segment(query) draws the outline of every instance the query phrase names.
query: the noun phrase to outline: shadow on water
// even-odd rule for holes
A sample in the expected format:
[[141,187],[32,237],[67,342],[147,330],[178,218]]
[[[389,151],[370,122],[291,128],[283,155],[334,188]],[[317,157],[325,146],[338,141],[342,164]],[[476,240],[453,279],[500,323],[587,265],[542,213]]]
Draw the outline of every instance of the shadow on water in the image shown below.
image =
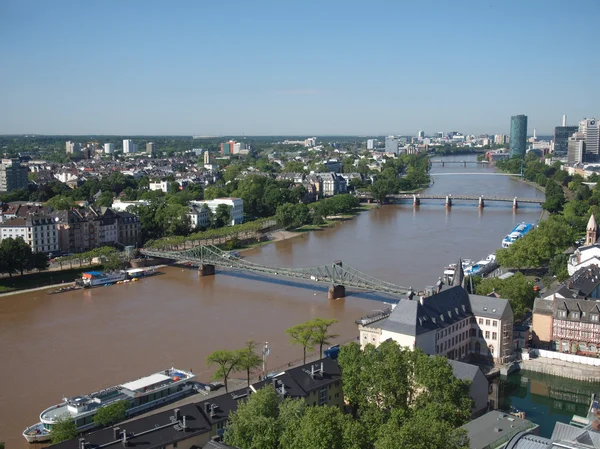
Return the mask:
[[[306,282],[289,279],[277,278],[269,276],[245,272],[229,270],[217,270],[217,275],[225,275],[241,279],[251,280],[270,283],[271,284],[304,289],[327,294],[329,287],[325,284],[321,283],[317,284],[312,284],[307,281]],[[346,292],[347,296],[381,302],[392,303],[398,302],[399,298],[377,292],[347,289]]]

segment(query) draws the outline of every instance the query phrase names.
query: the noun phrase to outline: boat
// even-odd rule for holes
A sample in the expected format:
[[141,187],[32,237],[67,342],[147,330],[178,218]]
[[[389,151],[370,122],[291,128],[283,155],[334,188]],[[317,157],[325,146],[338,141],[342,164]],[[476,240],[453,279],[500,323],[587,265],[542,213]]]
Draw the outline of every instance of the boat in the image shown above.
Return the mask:
[[158,406],[194,392],[195,381],[193,373],[178,369],[173,367],[133,381],[101,390],[90,394],[68,398],[63,398],[63,401],[44,410],[40,415],[40,422],[29,427],[22,432],[24,437],[29,443],[49,440],[52,427],[63,416],[72,417],[79,432],[86,431],[95,427],[94,416],[101,408],[123,400],[129,404],[126,413],[127,417]]
[[127,272],[123,271],[103,272],[93,271],[83,273],[80,283],[85,288],[89,288],[93,287],[111,285],[123,280],[127,279]]
[[138,279],[138,278],[151,276],[157,274],[157,271],[155,267],[151,267],[147,268],[135,268],[126,270],[126,271],[128,278],[133,279]]
[[[443,275],[444,273],[444,279],[447,284],[451,284],[456,268],[457,264],[456,263],[452,263],[445,267],[444,270]],[[465,259],[463,260],[462,261],[462,266],[464,272],[468,267],[472,265],[473,262],[469,259]]]
[[525,235],[532,230],[536,226],[533,224],[523,222],[516,226],[502,241],[502,247],[507,248],[513,243]]
[[50,295],[66,292],[77,290],[81,289],[82,287],[78,285],[69,285],[69,286],[58,288],[60,289],[52,290],[48,291],[47,294]]
[[490,254],[483,260],[478,261],[464,269],[464,274],[468,276],[476,275],[482,271],[485,267],[495,262],[496,258],[495,254]]

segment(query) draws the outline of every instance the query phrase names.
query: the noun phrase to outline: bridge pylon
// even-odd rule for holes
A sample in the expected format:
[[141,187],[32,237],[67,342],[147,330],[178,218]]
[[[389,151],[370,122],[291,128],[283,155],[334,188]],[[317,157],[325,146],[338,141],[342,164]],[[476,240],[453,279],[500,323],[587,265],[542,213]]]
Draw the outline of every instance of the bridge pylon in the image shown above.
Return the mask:
[[345,286],[343,285],[332,285],[329,287],[328,294],[328,299],[333,300],[343,298],[346,296]]
[[450,195],[447,195],[446,198],[446,204],[445,202],[446,208],[451,208],[452,204],[452,199]]
[[484,201],[483,196],[480,196],[478,201],[478,205],[479,209],[483,209],[484,207]]
[[420,198],[419,198],[415,195],[413,195],[413,206],[416,207],[420,205]]
[[515,211],[518,207],[518,203],[517,198],[516,196],[513,200],[513,208]]
[[205,264],[203,263],[199,265],[198,270],[198,277],[203,277],[208,276],[215,275],[215,265],[211,264]]

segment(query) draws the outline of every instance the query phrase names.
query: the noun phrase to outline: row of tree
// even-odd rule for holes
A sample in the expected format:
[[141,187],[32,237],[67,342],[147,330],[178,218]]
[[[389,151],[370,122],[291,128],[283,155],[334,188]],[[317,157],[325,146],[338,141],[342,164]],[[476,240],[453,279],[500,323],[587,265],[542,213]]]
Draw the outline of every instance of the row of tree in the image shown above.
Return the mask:
[[41,252],[33,252],[31,248],[21,237],[13,238],[4,238],[0,243],[0,273],[8,274],[10,277],[17,272],[23,275],[24,271],[36,270],[47,270],[49,263],[47,255]]
[[308,447],[334,449],[357,449],[362,448],[389,449],[403,447],[414,449],[465,449],[470,447],[466,432],[458,427],[469,421],[473,404],[469,394],[469,383],[455,378],[451,367],[445,358],[437,356],[430,357],[421,351],[400,347],[395,341],[386,341],[377,348],[368,344],[364,351],[355,342],[341,348],[339,359],[343,380],[344,395],[351,411],[346,415],[340,407],[328,406],[310,407],[301,399],[282,399],[269,385],[252,395],[230,415],[224,437],[226,443],[241,449],[299,449]]

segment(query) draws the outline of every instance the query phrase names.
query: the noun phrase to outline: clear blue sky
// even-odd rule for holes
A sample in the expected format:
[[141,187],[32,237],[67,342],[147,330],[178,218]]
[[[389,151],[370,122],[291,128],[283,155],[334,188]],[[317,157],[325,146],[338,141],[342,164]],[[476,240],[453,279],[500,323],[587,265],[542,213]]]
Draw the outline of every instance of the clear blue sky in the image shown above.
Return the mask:
[[183,135],[376,134],[448,131],[507,133],[511,115],[526,114],[529,118],[529,133],[548,134],[566,113],[571,124],[584,117],[600,116],[600,58],[597,29],[600,18],[599,0],[470,0],[358,1],[346,0],[250,1],[205,0],[187,1],[111,0],[88,1],[38,0],[1,0],[0,9],[0,133],[77,134],[179,134]]

